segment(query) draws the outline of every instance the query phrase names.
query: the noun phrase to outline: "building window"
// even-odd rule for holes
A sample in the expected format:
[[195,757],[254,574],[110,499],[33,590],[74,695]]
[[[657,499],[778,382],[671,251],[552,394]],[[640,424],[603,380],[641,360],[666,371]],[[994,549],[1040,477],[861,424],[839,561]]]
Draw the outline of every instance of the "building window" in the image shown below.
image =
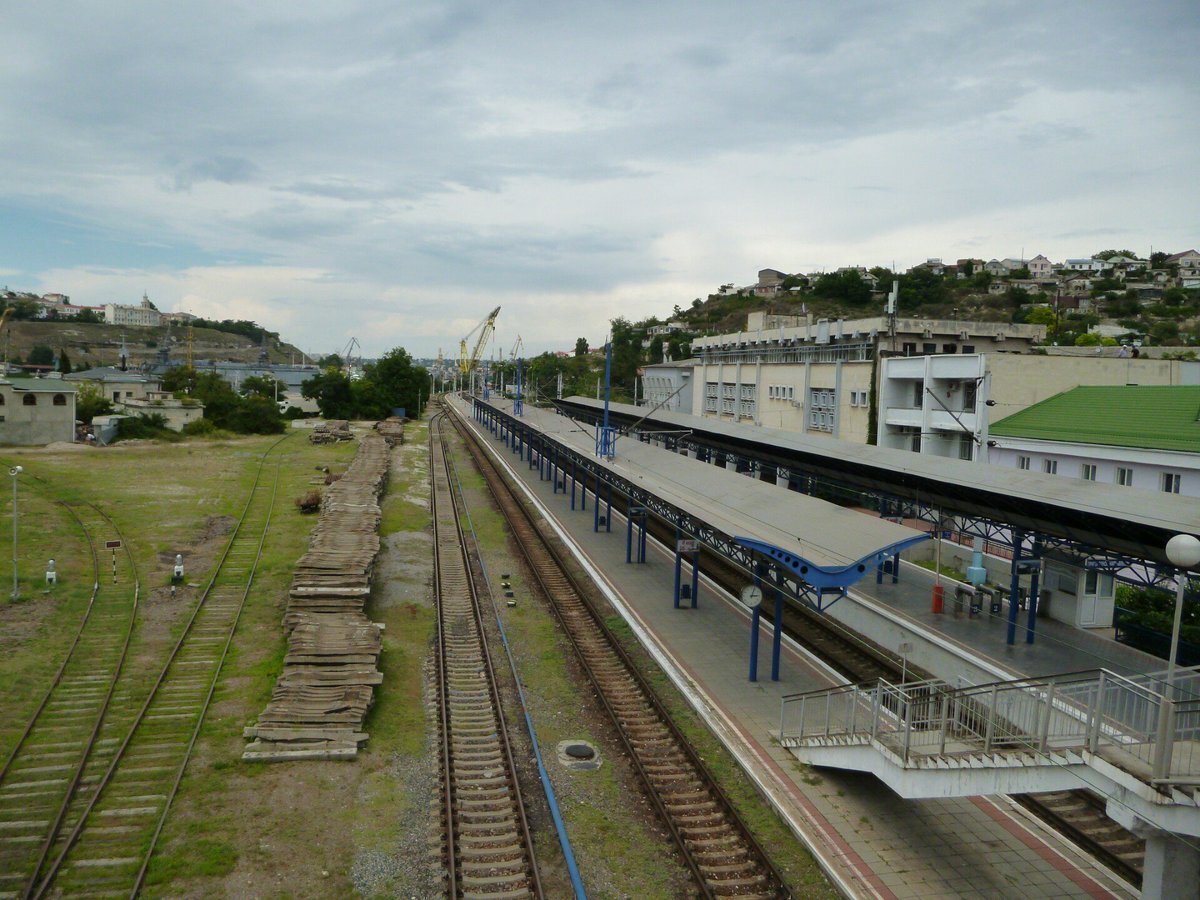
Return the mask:
[[1161,488],[1163,492],[1178,494],[1180,490],[1181,475],[1178,473],[1162,473],[1161,480]]
[[25,394],[23,398],[23,405],[28,406],[37,406],[37,399],[35,395],[31,394]]
[[963,460],[969,461],[973,458],[974,440],[972,435],[964,434],[960,434],[959,449],[959,458]]
[[922,355],[935,355],[937,352],[937,347],[936,343],[928,342],[922,343]]
[[832,432],[836,411],[837,398],[834,390],[818,388],[811,388],[810,392],[809,423],[811,429]]
[[962,407],[964,411],[970,412],[974,412],[977,402],[977,396],[978,382],[971,380],[963,383],[963,396]]
[[952,343],[946,343],[948,344],[943,344],[942,349],[943,354],[954,354],[957,349],[956,345]]
[[53,399],[53,406],[66,406],[66,399],[64,395],[60,394],[56,394]]
[[1085,463],[1081,465],[1081,479],[1096,482],[1097,470],[1097,466],[1094,464],[1089,464]]
[[6,405],[5,404],[5,399],[3,395],[0,395],[0,406]]
[[1058,462],[1057,460],[1047,459],[1043,461],[1043,470],[1045,474],[1057,474]]
[[916,346],[915,342],[904,342],[902,345],[902,349],[903,355],[907,357],[916,355]]
[[975,352],[975,349],[973,345],[962,345],[961,350],[961,354],[970,354]]
[[1132,486],[1133,482],[1133,472],[1132,468],[1122,467],[1117,467],[1116,472],[1116,484],[1120,486]]
[[1017,458],[1017,467],[1022,470],[1029,470],[1031,460],[1029,456],[1023,455],[1019,455]]
[[913,408],[922,408],[924,400],[924,385],[923,381],[916,381],[913,386]]

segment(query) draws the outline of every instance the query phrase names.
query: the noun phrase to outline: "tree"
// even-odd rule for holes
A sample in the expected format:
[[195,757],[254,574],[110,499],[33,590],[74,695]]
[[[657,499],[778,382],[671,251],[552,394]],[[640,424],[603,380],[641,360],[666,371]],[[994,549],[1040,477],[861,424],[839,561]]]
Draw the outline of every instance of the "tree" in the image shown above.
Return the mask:
[[813,294],[854,306],[862,306],[869,302],[871,294],[870,288],[855,269],[840,272],[822,274],[814,285]]
[[39,344],[34,346],[31,350],[28,356],[28,365],[48,366],[53,365],[54,359],[54,355],[52,349],[48,346]]
[[1134,259],[1138,259],[1137,252],[1130,250],[1114,250],[1110,249],[1101,251],[1092,255],[1094,259],[1098,259],[1107,260],[1116,256],[1126,256]]
[[577,357],[583,357],[587,355],[588,351],[588,343],[587,339],[583,337],[579,337],[576,341],[575,346],[575,351],[574,355]]
[[318,367],[322,369],[341,369],[343,366],[343,361],[339,354],[335,353],[321,358],[318,362]]
[[243,396],[248,397],[255,396],[267,398],[275,402],[280,395],[287,395],[287,383],[268,375],[250,376],[241,381],[240,390]]
[[113,404],[104,395],[100,386],[90,382],[85,382],[80,384],[79,388],[76,394],[76,416],[86,424],[90,424],[95,416],[113,413]]
[[322,417],[329,419],[347,419],[355,417],[354,398],[349,377],[336,369],[329,368],[309,378],[302,384],[301,393],[304,398],[315,400]]
[[414,365],[407,351],[402,348],[394,348],[374,363],[367,366],[362,381],[367,382],[374,388],[368,395],[373,399],[370,408],[359,409],[360,416],[370,418],[386,418],[394,408],[404,408],[411,418],[421,416],[421,407],[428,398],[428,372],[423,368]]
[[1161,251],[1151,252],[1150,263],[1151,268],[1162,268],[1166,263],[1166,261],[1170,254]]
[[60,349],[59,362],[59,372],[64,375],[72,373],[72,366],[65,347]]

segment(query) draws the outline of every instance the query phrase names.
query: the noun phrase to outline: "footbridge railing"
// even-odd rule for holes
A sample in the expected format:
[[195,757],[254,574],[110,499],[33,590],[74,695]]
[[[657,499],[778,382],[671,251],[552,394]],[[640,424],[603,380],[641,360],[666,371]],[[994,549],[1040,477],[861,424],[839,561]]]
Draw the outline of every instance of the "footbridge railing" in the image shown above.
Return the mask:
[[779,740],[787,746],[824,743],[876,743],[901,757],[905,765],[928,763],[931,758],[975,757],[971,764],[1012,765],[1003,755],[1027,759],[1031,753],[1049,759],[1067,752],[1096,754],[1145,781],[1158,784],[1200,785],[1200,667],[1178,671],[1173,692],[1155,675],[1128,677],[1102,670],[958,687],[939,680],[848,686],[785,696],[781,705]]

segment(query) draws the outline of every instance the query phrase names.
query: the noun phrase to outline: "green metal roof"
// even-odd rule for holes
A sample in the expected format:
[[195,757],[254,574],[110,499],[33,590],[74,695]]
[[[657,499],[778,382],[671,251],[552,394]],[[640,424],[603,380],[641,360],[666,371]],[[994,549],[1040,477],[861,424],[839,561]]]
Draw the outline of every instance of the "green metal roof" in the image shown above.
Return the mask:
[[990,428],[991,435],[1033,439],[1200,453],[1200,386],[1127,386],[1081,386],[1056,395],[993,424]]

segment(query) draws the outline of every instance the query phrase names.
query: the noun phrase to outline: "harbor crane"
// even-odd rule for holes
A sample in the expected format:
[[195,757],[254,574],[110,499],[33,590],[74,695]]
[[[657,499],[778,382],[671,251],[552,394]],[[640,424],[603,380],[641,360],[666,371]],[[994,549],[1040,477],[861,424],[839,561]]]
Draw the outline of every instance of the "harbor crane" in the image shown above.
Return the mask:
[[[459,369],[464,379],[477,367],[482,351],[494,329],[495,322],[501,307],[497,306],[493,311],[461,340]],[[478,338],[475,342],[472,350],[468,354],[468,345],[471,340],[478,332]]]

